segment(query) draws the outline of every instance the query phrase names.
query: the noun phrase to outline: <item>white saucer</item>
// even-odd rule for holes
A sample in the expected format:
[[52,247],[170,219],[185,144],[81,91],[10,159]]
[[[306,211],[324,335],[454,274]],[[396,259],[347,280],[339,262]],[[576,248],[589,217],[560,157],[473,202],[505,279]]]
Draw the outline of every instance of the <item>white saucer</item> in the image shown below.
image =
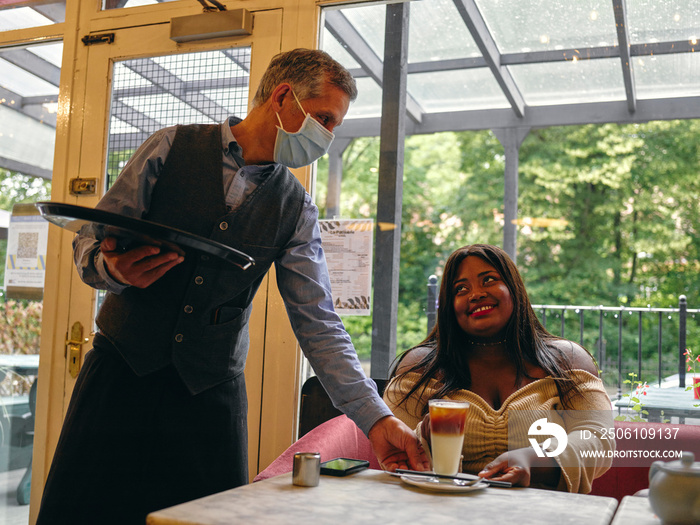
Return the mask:
[[464,486],[453,480],[433,478],[420,476],[402,475],[399,477],[403,482],[426,490],[438,492],[469,492],[479,490],[486,488],[488,484],[481,481],[472,485]]

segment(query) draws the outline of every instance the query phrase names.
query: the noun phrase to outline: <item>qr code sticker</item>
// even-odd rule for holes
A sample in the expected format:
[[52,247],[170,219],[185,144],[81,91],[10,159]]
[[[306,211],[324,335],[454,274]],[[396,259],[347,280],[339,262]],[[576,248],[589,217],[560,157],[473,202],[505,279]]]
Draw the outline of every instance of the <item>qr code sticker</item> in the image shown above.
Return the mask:
[[39,232],[20,232],[18,236],[17,258],[23,258],[36,259],[38,255],[38,250]]

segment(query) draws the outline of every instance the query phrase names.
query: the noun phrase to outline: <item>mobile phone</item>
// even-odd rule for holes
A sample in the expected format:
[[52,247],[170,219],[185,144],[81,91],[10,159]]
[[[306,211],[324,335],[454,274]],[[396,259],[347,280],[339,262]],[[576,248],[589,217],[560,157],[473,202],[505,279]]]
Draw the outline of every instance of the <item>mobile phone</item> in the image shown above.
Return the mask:
[[320,470],[321,474],[337,476],[344,476],[365,469],[369,467],[369,461],[365,460],[352,459],[348,458],[337,458],[320,463]]

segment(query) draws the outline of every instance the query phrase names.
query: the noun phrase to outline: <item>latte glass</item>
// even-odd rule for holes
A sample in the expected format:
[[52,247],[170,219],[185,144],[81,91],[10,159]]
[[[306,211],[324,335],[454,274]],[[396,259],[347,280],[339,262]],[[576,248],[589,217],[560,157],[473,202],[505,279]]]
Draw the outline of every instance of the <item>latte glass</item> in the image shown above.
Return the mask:
[[469,402],[462,402],[438,399],[429,400],[431,448],[433,470],[436,474],[449,475],[454,475],[458,473],[461,458],[467,412],[469,406]]

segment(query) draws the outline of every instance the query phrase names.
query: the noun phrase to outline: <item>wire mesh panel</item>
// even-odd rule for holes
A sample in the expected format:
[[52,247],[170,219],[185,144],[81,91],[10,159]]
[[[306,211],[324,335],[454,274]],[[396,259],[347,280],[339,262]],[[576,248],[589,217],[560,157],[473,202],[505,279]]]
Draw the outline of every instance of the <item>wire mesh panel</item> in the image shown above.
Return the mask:
[[[123,167],[139,146],[153,133],[162,128],[179,124],[205,124],[220,123],[229,116],[244,118],[247,113],[251,48],[247,47],[125,60],[114,63],[107,158],[107,189],[113,184]],[[104,299],[105,291],[98,291],[96,299],[98,309]]]
[[110,117],[107,169],[107,188],[111,186],[125,164],[138,147],[154,132],[164,127],[180,124],[208,124],[221,122],[231,115],[243,118],[247,114],[251,47],[230,49],[124,60],[114,63]]

